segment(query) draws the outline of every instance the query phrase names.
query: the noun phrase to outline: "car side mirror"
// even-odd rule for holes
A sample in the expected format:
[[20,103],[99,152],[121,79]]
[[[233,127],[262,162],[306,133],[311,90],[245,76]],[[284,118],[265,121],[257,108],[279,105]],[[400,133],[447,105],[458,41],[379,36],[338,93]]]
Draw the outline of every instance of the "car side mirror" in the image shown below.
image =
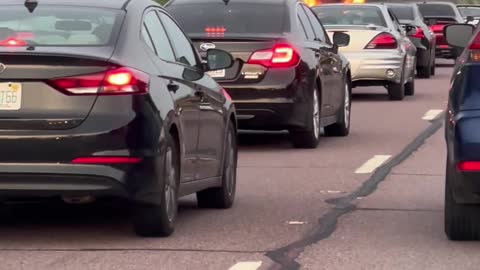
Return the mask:
[[445,27],[444,28],[443,33],[448,45],[458,48],[462,48],[462,49],[468,46],[470,39],[471,39],[474,32],[475,28],[473,25],[469,24],[452,24]]
[[217,49],[211,49],[207,50],[206,63],[204,63],[204,71],[212,71],[230,68],[234,63],[233,56],[229,53],[225,51]]
[[475,20],[475,17],[471,16],[467,16],[466,19],[466,21],[467,23],[472,22]]
[[338,47],[345,47],[349,45],[350,41],[350,35],[347,34],[342,32],[335,32],[333,35],[333,43]]
[[417,29],[417,27],[412,25],[404,25],[404,30],[405,28],[406,35],[414,35],[416,33]]

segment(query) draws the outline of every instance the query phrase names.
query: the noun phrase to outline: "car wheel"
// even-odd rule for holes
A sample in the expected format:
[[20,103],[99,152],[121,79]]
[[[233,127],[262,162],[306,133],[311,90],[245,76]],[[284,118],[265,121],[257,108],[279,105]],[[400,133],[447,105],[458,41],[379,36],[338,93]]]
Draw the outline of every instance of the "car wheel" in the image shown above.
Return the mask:
[[167,144],[165,152],[165,156],[163,162],[163,176],[161,180],[161,203],[158,205],[154,205],[140,204],[136,206],[134,214],[134,227],[135,231],[139,236],[150,237],[166,237],[171,235],[174,231],[174,224],[177,216],[178,208],[178,188],[180,172],[179,168],[178,150],[171,136],[167,136]]
[[320,101],[318,87],[316,87],[312,93],[312,98],[311,98],[308,110],[310,126],[305,130],[294,130],[290,131],[290,133],[293,145],[297,148],[312,149],[317,147],[319,142],[321,129],[320,124]]
[[344,85],[344,95],[342,107],[339,111],[338,118],[338,122],[332,125],[325,127],[325,136],[347,136],[350,131],[351,109],[351,88],[349,82],[345,80]]
[[480,207],[474,205],[460,204],[456,202],[453,193],[451,182],[455,181],[453,167],[447,164],[445,196],[445,207],[444,211],[445,225],[445,232],[448,238],[453,241],[457,241],[480,240]]
[[234,202],[236,190],[237,160],[238,153],[237,146],[237,139],[236,130],[232,122],[229,125],[226,141],[224,155],[223,166],[222,187],[208,189],[197,193],[197,203],[200,208],[210,208],[227,209],[232,207]]
[[417,69],[417,73],[419,78],[423,78],[427,79],[431,77],[431,72],[432,68],[429,64],[429,66],[423,67],[418,67]]
[[396,101],[403,100],[405,96],[405,92],[404,73],[402,73],[402,77],[401,78],[400,83],[393,83],[389,85],[387,87],[390,100],[394,100]]
[[415,78],[413,77],[410,82],[409,80],[405,85],[405,95],[408,96],[413,96],[415,93]]

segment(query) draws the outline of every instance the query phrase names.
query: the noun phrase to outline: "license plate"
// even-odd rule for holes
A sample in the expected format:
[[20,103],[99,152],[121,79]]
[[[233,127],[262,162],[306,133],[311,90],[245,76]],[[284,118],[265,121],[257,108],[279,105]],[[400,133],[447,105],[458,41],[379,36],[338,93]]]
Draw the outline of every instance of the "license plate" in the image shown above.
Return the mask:
[[0,110],[20,110],[21,106],[22,90],[22,85],[19,83],[0,83]]
[[221,78],[225,77],[226,71],[225,73],[225,69],[221,69],[221,70],[210,71],[206,73],[211,77],[214,78]]

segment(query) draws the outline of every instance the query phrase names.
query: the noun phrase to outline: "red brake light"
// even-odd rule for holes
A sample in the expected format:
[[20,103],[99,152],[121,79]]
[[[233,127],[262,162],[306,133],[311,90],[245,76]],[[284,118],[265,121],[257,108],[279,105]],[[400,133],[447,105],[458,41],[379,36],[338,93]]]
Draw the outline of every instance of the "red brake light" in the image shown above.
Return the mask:
[[459,162],[457,165],[457,170],[461,172],[469,172],[480,171],[480,161],[462,161],[464,162]]
[[477,34],[470,45],[469,48],[470,49],[474,50],[475,49],[480,49],[480,34]]
[[247,63],[250,64],[255,64],[262,65],[266,67],[291,67],[296,66],[299,62],[300,58],[298,54],[294,48],[290,45],[286,44],[276,44],[272,49],[262,50],[257,51],[252,54],[249,59]]
[[136,164],[141,162],[142,160],[141,158],[133,157],[78,157],[80,158],[76,158],[71,162],[74,164]]
[[0,46],[26,46],[27,44],[27,42],[23,40],[15,38],[16,37],[10,37],[4,40],[0,41]]
[[108,70],[105,72],[54,79],[46,81],[49,85],[69,95],[108,95],[131,94],[142,94],[148,92],[149,77],[148,75],[140,71],[129,68],[122,68],[124,67]]
[[366,46],[366,49],[396,49],[398,46],[397,39],[396,41],[395,37],[390,34],[386,33],[382,33],[378,35]]
[[416,33],[412,35],[412,37],[421,39],[425,38],[425,36],[423,30],[419,27],[416,28]]

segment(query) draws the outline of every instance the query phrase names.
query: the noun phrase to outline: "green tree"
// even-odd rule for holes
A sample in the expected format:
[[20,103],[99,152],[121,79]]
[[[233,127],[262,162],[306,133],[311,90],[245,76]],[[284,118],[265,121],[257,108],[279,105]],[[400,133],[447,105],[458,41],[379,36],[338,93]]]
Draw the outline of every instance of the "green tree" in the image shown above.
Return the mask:
[[166,3],[168,0],[154,0],[157,2],[162,5]]

